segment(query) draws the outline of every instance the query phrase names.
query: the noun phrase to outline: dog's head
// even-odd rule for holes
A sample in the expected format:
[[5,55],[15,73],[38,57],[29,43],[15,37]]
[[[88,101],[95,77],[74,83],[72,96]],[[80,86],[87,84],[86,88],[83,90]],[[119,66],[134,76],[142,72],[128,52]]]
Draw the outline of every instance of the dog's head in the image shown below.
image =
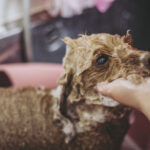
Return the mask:
[[89,36],[87,35],[83,35],[77,39],[65,38],[64,40],[67,45],[67,51],[63,63],[65,70],[65,72],[59,82],[63,85],[68,83],[68,80],[70,80],[70,86],[71,90],[70,97],[70,101],[78,101],[82,99],[87,99],[93,102],[100,103],[99,97],[95,89],[97,83],[102,82],[110,82],[118,78],[124,78],[129,80],[135,84],[139,83],[144,82],[145,78],[150,76],[150,53],[143,51],[139,51],[132,47],[132,40],[131,36],[127,30],[127,34],[125,36],[113,35],[103,33],[99,34],[94,34]]

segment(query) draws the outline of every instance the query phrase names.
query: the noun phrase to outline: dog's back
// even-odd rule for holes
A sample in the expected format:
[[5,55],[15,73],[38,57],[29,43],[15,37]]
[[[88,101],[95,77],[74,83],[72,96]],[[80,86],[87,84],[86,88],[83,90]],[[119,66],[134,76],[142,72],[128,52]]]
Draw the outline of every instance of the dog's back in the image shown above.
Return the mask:
[[[25,88],[21,89],[0,89],[0,150],[12,150],[29,149],[27,150],[34,149],[32,150],[38,149],[42,150],[43,149],[59,149],[64,138],[64,136],[62,132],[53,124],[53,115],[54,113],[51,108],[53,104],[54,103],[49,90],[45,90],[40,88]],[[57,140],[57,145],[56,143]]]
[[[84,115],[89,113],[94,115],[95,112],[99,110],[104,109],[106,114],[110,111],[112,116],[114,113],[114,119],[103,123],[93,124],[93,128],[89,123],[87,127],[92,127],[91,129],[74,135],[70,135],[70,139],[67,143],[65,142],[67,135],[66,136],[67,130],[75,130],[71,128],[67,120],[58,112],[57,108],[53,109],[59,104],[57,99],[52,96],[51,90],[47,90],[40,88],[29,88],[17,89],[19,90],[8,88],[10,89],[0,89],[0,150],[19,150],[26,149],[31,150],[35,149],[39,150],[48,149],[58,150],[63,149],[68,150],[85,150],[89,149],[94,150],[100,149],[101,150],[111,150],[115,150],[119,149],[123,136],[128,128],[128,124],[127,117],[119,117],[124,108],[122,107],[115,109],[107,109],[94,105],[88,105],[83,102],[76,105],[73,109],[80,111],[80,114]],[[85,119],[84,116],[80,116],[80,120],[78,124],[86,125],[86,121],[90,122],[89,118]],[[116,120],[115,116],[118,116],[118,119]],[[71,133],[75,131],[68,131]],[[120,108],[120,112],[118,111]]]

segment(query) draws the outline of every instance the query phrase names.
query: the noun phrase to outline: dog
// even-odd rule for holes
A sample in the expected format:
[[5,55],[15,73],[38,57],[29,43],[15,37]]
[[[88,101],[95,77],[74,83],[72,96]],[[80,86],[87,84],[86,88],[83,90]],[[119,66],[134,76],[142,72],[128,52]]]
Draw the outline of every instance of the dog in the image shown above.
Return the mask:
[[129,128],[129,115],[132,109],[106,97],[105,97],[97,93],[96,89],[96,85],[101,82],[111,82],[119,78],[124,78],[137,85],[141,83],[146,82],[150,75],[150,53],[145,51],[140,51],[132,47],[132,38],[128,30],[125,36],[116,35],[112,35],[104,33],[88,35],[81,35],[78,39],[65,38],[64,41],[67,45],[66,55],[63,60],[64,72],[58,81],[59,86],[55,89],[45,89],[41,87],[37,88],[33,87],[18,89],[6,88],[8,89],[0,89],[0,150],[48,150],[119,150],[124,136]]

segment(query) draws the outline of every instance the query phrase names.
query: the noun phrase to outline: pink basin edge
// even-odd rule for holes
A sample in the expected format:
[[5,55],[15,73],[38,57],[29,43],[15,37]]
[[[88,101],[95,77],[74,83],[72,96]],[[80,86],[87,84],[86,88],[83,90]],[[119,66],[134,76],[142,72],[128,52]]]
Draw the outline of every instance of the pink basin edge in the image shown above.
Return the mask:
[[58,64],[44,63],[18,63],[14,64],[8,64],[0,65],[0,71],[4,71],[7,75],[13,84],[13,87],[18,88],[30,86],[43,86],[47,88],[53,88],[57,86],[57,84],[56,82],[62,73],[64,69],[63,69],[62,65]]

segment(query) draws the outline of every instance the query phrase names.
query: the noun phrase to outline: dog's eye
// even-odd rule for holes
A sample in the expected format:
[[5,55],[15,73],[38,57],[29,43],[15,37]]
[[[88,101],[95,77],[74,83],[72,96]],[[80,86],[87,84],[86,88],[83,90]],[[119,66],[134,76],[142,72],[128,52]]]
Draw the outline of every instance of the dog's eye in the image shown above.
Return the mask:
[[96,61],[96,64],[97,66],[105,64],[108,60],[109,56],[104,54],[99,57],[98,58]]

